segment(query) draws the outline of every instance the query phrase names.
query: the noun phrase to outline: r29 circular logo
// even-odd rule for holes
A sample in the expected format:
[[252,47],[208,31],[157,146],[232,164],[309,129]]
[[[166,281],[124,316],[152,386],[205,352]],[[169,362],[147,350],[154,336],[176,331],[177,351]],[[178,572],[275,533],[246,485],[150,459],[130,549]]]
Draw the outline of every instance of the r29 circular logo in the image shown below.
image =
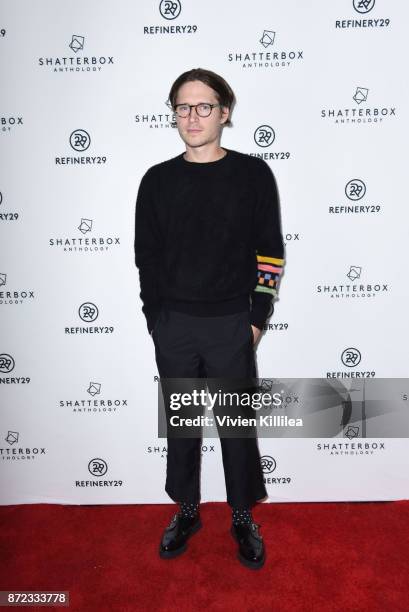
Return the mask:
[[167,20],[172,20],[176,18],[180,15],[181,9],[181,2],[178,0],[161,0],[159,7],[160,14]]
[[15,361],[14,361],[13,357],[8,354],[0,354],[0,372],[6,373],[10,372],[14,369],[15,365]]
[[345,187],[345,193],[349,200],[355,200],[353,201],[359,200],[363,198],[366,192],[366,185],[362,180],[358,179],[354,179],[349,181]]
[[261,457],[260,462],[261,460],[262,473],[267,474],[272,473],[276,468],[276,462],[274,458],[266,455]]
[[88,468],[89,472],[94,476],[102,476],[106,474],[108,467],[106,461],[100,458],[95,458],[89,461]]
[[71,146],[74,150],[82,152],[88,149],[90,145],[91,141],[90,136],[85,130],[79,129],[71,133],[69,141]]
[[96,320],[97,318],[99,313],[98,309],[96,305],[92,303],[83,303],[79,308],[78,312],[81,319],[86,322],[91,322]]
[[359,350],[353,347],[349,347],[342,352],[341,359],[342,363],[347,367],[356,367],[360,363],[361,359],[361,354]]
[[254,135],[254,139],[257,145],[264,148],[270,146],[274,142],[275,138],[275,133],[272,127],[268,125],[261,125],[255,130]]
[[374,7],[375,3],[375,0],[353,0],[353,6],[356,11],[360,13],[367,13],[371,11]]

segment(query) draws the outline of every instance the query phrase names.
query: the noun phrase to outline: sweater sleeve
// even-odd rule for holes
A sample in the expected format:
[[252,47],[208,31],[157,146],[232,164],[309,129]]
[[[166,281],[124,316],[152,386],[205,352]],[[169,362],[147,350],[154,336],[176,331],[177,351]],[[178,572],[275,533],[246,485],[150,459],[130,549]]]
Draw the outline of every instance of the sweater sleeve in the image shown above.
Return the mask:
[[161,240],[158,225],[154,215],[155,182],[150,168],[142,178],[139,186],[136,203],[135,218],[134,250],[135,254],[135,263],[139,270],[140,290],[140,297],[143,303],[142,310],[145,316],[149,333],[152,331],[161,308],[161,300],[159,295],[157,278],[159,269],[159,256],[161,248]]
[[279,282],[284,266],[284,244],[282,236],[277,186],[274,175],[267,163],[261,160],[256,181],[257,195],[254,224],[254,235],[257,263],[257,281],[252,294],[252,304],[250,316],[251,324],[262,330],[274,300],[277,295]]

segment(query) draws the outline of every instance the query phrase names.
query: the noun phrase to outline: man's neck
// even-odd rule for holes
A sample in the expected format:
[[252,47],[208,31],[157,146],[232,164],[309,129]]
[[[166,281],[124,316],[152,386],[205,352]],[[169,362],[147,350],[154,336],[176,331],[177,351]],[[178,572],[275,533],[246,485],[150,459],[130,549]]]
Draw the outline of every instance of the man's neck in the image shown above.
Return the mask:
[[226,151],[222,147],[218,146],[213,149],[187,148],[183,156],[186,161],[200,163],[206,163],[216,161],[222,158],[226,155]]

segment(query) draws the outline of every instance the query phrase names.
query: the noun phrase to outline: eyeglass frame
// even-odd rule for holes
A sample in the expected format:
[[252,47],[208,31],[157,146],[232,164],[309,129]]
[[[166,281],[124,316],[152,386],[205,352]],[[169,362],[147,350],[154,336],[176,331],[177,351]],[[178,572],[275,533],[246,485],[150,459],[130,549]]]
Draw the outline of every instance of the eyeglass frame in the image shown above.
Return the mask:
[[[206,118],[210,116],[214,107],[220,107],[224,106],[220,104],[213,104],[209,103],[201,102],[200,103],[191,105],[186,103],[182,103],[178,104],[173,108],[170,102],[165,103],[178,117],[182,118],[186,118],[191,116],[192,108],[195,108],[200,105],[204,104],[209,105],[211,109],[209,114],[204,116],[199,115],[196,109],[196,113],[197,115],[202,118]],[[181,117],[177,112],[177,107],[182,105],[185,106],[189,106],[189,112],[185,117]]]

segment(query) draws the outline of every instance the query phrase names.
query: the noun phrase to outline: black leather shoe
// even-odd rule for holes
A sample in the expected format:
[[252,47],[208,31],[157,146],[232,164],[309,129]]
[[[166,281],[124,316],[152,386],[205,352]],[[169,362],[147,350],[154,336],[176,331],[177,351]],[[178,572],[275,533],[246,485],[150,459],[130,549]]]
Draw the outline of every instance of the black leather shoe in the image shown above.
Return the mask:
[[231,530],[232,537],[239,543],[238,554],[238,558],[242,564],[251,569],[259,569],[264,565],[265,559],[265,549],[262,536],[258,532],[259,525],[252,523],[250,524],[232,525]]
[[160,557],[166,559],[175,557],[183,553],[187,548],[187,541],[189,537],[198,531],[202,526],[199,513],[194,518],[185,517],[178,513],[176,513],[168,527],[165,530],[160,544],[159,553]]

